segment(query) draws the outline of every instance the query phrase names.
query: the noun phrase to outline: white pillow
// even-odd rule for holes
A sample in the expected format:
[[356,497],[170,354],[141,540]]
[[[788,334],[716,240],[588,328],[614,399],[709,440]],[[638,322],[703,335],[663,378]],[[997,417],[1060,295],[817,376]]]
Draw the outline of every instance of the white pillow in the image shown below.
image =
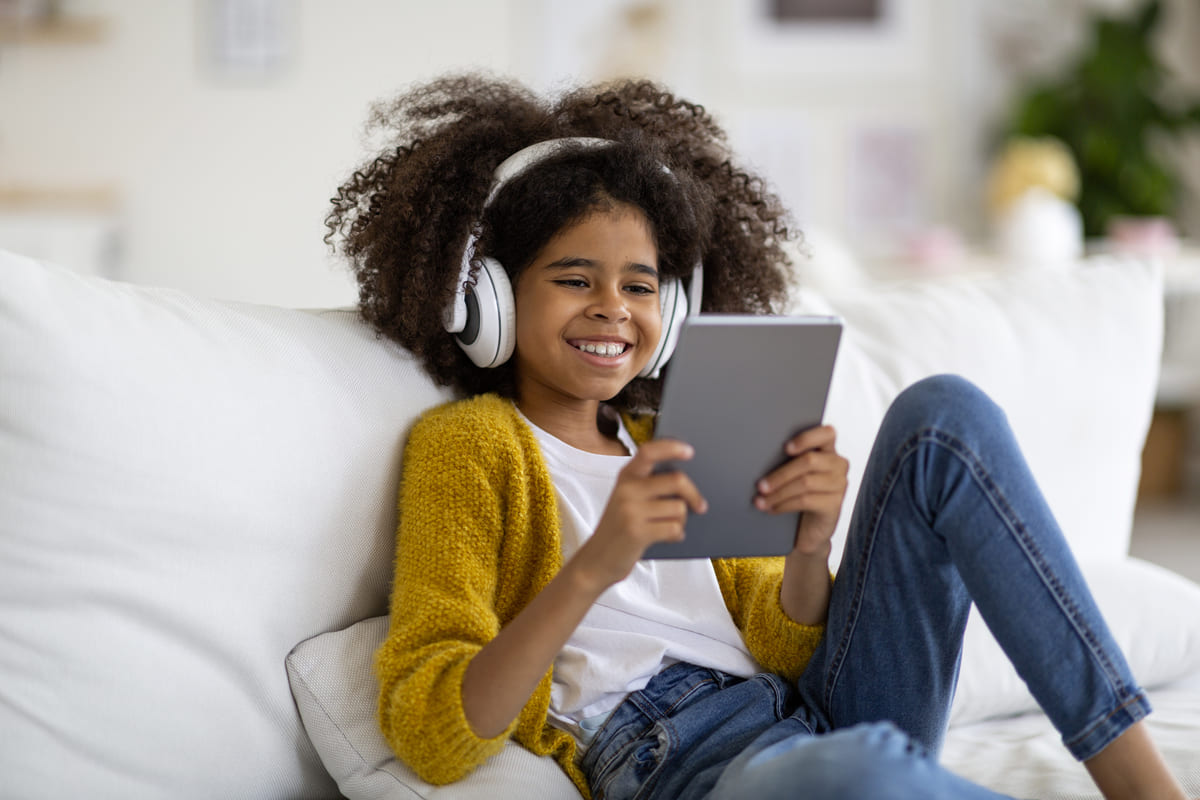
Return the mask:
[[[838,313],[847,321],[825,417],[839,430],[839,449],[851,462],[849,498],[855,498],[870,447],[887,406],[904,387],[935,373],[957,373],[976,383],[1003,407],[1033,472],[1077,556],[1121,558],[1128,550],[1143,444],[1153,410],[1162,346],[1162,274],[1158,264],[1095,258],[1072,270],[1033,270],[861,287],[842,295],[822,296],[808,290],[796,293],[791,313]],[[848,501],[836,535],[834,563],[843,545],[852,512]]]
[[387,617],[378,617],[363,621],[345,630],[320,635],[299,644],[286,660],[292,691],[305,726],[327,770],[334,777],[342,794],[351,800],[434,800],[451,797],[458,800],[579,800],[580,795],[558,764],[550,757],[538,757],[511,740],[501,752],[460,781],[441,788],[421,781],[411,769],[396,759],[380,732],[376,713],[378,688],[371,669],[373,655],[387,633]]
[[394,541],[395,495],[402,444],[415,414],[445,397],[404,351],[378,339],[351,311],[307,312],[201,300],[180,293],[105,282],[0,251],[0,730],[0,768],[6,797],[328,797],[336,791],[304,732],[287,684],[284,659],[297,641],[386,611]]
[[[1133,558],[1091,560],[1080,564],[1097,604],[1140,685],[1146,688],[1158,687],[1200,671],[1200,613],[1200,586],[1162,567]],[[973,607],[966,632],[958,687],[951,712],[950,725],[959,725],[995,717],[1018,714],[1037,709],[1036,702]]]

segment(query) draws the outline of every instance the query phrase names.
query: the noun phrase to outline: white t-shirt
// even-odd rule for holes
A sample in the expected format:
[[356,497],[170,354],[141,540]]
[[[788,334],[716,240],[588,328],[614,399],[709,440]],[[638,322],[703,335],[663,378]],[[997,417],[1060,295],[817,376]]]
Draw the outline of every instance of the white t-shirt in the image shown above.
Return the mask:
[[[747,677],[759,670],[725,606],[711,561],[705,559],[639,561],[626,579],[606,590],[587,613],[554,661],[550,722],[572,733],[583,747],[601,722],[630,692],[643,688],[654,675],[679,660]],[[565,443],[526,420],[539,443],[555,489],[558,505],[564,563],[597,528],[620,471],[632,456],[611,456],[584,452]],[[618,438],[632,455],[637,447],[619,420]]]

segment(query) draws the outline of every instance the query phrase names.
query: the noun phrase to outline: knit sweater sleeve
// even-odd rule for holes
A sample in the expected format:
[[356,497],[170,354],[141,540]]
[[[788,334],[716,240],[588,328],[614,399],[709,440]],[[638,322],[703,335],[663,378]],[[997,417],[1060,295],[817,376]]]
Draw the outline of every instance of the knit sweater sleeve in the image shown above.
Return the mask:
[[800,676],[824,634],[825,625],[803,625],[792,620],[782,608],[779,598],[783,572],[783,558],[746,558],[742,559],[714,559],[713,564],[724,600],[751,654],[763,669],[794,680]]
[[462,678],[472,657],[498,633],[501,624],[495,609],[503,519],[504,491],[490,462],[503,447],[491,432],[472,430],[471,417],[439,409],[423,418],[412,430],[405,450],[389,632],[376,657],[375,667],[380,686],[379,717],[382,732],[396,754],[428,782],[441,785],[460,779],[502,748],[512,729],[488,740],[477,737],[467,722],[461,698]]

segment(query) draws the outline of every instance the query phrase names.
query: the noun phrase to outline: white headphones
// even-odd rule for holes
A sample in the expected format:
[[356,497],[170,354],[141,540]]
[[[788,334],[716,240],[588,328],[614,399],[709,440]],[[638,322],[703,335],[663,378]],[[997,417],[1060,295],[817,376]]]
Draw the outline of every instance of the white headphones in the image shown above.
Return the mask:
[[[483,258],[475,282],[471,286],[471,261],[478,242],[478,226],[474,227],[465,246],[455,295],[443,314],[444,329],[454,334],[459,345],[476,366],[487,368],[500,366],[512,356],[515,346],[515,302],[508,274],[499,262],[491,258]],[[666,278],[660,284],[659,292],[662,317],[662,335],[652,356],[638,376],[656,378],[673,353],[684,318],[699,311],[703,285],[702,265],[698,262],[686,290],[678,278]],[[539,142],[510,155],[495,170],[491,187],[483,206],[484,211],[506,183],[533,165],[553,155],[565,146],[596,148],[612,145],[610,140],[586,137],[572,137]]]

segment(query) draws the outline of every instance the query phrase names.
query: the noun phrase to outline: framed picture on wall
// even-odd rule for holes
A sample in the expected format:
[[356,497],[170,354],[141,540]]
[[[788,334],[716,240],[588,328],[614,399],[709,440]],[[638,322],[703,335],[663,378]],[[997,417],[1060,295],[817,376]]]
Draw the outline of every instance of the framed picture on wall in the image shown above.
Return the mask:
[[928,66],[933,11],[931,4],[900,0],[750,0],[736,4],[736,59],[746,77],[777,78],[811,78],[836,83],[868,77],[892,81],[917,79]]
[[768,7],[769,12],[774,19],[781,24],[797,23],[834,22],[857,24],[863,23],[874,24],[883,18],[883,0],[770,0]]
[[209,77],[240,80],[259,80],[278,77],[286,70],[291,59],[297,21],[298,5],[292,0],[202,0],[196,7],[200,16],[198,28],[201,65]]
[[847,227],[865,249],[893,250],[900,242],[927,227],[929,214],[928,166],[925,156],[928,138],[918,127],[899,121],[862,121],[848,136],[846,217]]

